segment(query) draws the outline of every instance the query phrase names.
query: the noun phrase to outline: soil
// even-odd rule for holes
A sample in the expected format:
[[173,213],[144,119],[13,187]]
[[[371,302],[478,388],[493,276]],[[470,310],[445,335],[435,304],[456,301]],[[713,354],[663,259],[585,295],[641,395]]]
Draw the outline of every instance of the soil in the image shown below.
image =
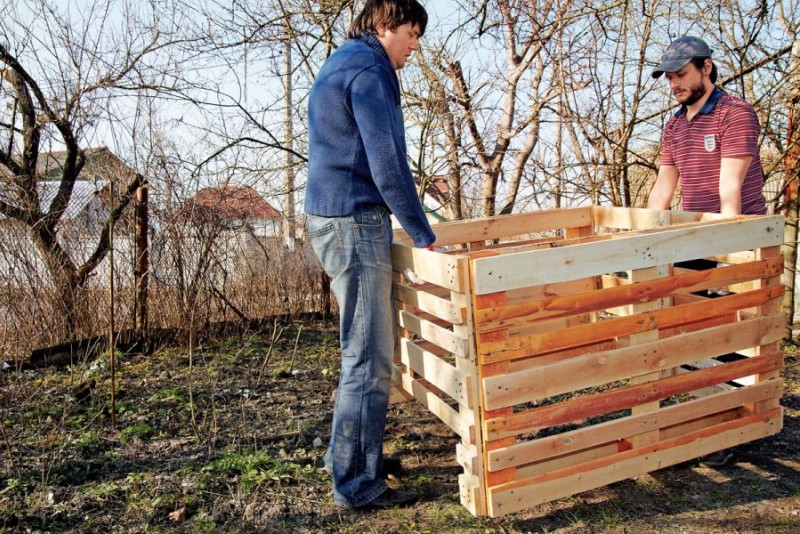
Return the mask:
[[693,461],[499,518],[474,518],[460,505],[455,450],[457,436],[416,402],[391,406],[386,438],[386,452],[402,458],[404,471],[389,484],[418,491],[421,500],[410,508],[378,512],[346,511],[332,505],[330,476],[319,466],[329,434],[332,402],[338,371],[338,333],[333,323],[308,321],[292,323],[203,344],[190,351],[185,346],[165,347],[150,355],[116,355],[115,364],[116,395],[112,407],[110,357],[59,370],[5,371],[0,374],[0,532],[645,532],[800,532],[800,373],[795,345],[787,346],[784,430],[778,435],[732,449],[734,460],[722,468],[707,468]]

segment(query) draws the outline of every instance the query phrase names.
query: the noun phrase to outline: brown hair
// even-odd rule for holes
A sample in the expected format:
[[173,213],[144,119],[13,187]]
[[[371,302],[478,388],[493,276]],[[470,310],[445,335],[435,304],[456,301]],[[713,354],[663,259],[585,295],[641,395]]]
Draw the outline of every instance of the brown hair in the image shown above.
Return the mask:
[[702,71],[704,67],[707,58],[711,62],[712,68],[710,74],[710,80],[713,85],[717,82],[718,74],[716,66],[711,58],[702,57],[700,58],[692,58],[691,63],[695,65],[695,67]]
[[398,27],[407,23],[420,26],[420,37],[424,34],[428,18],[427,13],[422,5],[416,0],[367,0],[363,9],[353,22],[348,33],[348,38],[357,38],[367,34],[377,34],[379,25],[384,25],[390,30],[394,31]]

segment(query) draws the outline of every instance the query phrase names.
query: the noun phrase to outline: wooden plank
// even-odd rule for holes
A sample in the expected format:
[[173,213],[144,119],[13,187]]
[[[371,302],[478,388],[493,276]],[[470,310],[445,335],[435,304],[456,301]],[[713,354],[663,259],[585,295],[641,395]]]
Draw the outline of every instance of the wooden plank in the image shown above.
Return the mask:
[[[453,221],[436,224],[434,228],[437,247],[499,239],[526,235],[544,231],[555,230],[573,226],[583,226],[591,224],[591,207],[580,207],[576,208],[559,209],[506,215],[463,221]],[[395,231],[395,242],[411,243],[404,231]]]
[[465,285],[466,258],[458,255],[451,255],[420,248],[414,248],[394,243],[391,248],[393,270],[403,273],[408,268],[421,280],[455,291],[463,293]]
[[780,408],[765,413],[725,423],[636,449],[627,450],[611,456],[505,484],[488,490],[488,513],[495,517],[564,497],[689,460],[712,452],[778,433],[782,426],[782,414]]
[[719,412],[733,409],[746,404],[780,396],[783,390],[783,380],[776,379],[749,387],[719,393],[706,397],[660,408],[657,412],[635,415],[533,440],[525,441],[500,449],[489,452],[487,465],[490,471],[532,463],[553,456],[567,455],[580,450],[618,441],[643,431],[658,430],[686,421],[700,418]]
[[588,292],[597,289],[597,277],[590,277],[581,279],[558,283],[538,286],[531,286],[522,288],[512,291],[508,291],[503,293],[506,297],[505,305],[521,304],[534,300],[541,300],[553,296],[569,295]]
[[468,344],[468,340],[461,337],[455,333],[432,322],[424,319],[406,310],[399,310],[398,317],[398,325],[412,332],[420,337],[441,347],[460,357],[467,357],[469,352]]
[[451,301],[444,299],[426,291],[423,287],[409,286],[397,284],[393,286],[395,299],[407,305],[412,306],[443,320],[453,324],[463,324],[466,318],[466,309],[463,307],[456,307]]
[[[667,328],[694,321],[699,317],[707,317],[731,314],[738,310],[760,305],[771,299],[780,298],[783,294],[783,288],[773,287],[740,294],[734,294],[721,298],[704,300],[624,317],[612,318],[588,324],[569,325],[562,328],[552,328],[545,332],[529,335],[512,335],[506,342],[488,342],[479,344],[478,349],[482,364],[486,363],[524,357],[586,345],[650,330]],[[508,321],[513,325],[517,321]]]
[[638,208],[624,208],[608,206],[593,206],[592,209],[595,227],[629,230],[640,230],[649,229],[657,227],[665,227],[670,225],[670,211]]
[[752,415],[754,412],[748,411],[741,406],[737,409],[710,415],[699,419],[680,422],[670,427],[661,430],[660,435],[662,440],[670,439],[729,421]]
[[533,402],[549,397],[640,375],[695,362],[701,359],[783,339],[786,318],[781,314],[770,316],[757,318],[655,341],[609,351],[588,354],[567,360],[504,375],[484,378],[483,389],[486,409],[492,410],[527,402]]
[[[571,316],[565,316],[552,319],[547,319],[538,321],[522,326],[513,326],[504,330],[508,332],[510,339],[525,336],[537,336],[549,333],[556,330],[562,330],[569,329],[576,326],[593,324],[593,319],[592,314],[586,313],[581,313]],[[480,334],[478,338],[482,338],[486,334]]]
[[610,307],[638,302],[646,302],[676,294],[689,293],[713,287],[718,287],[744,280],[780,275],[783,270],[783,264],[780,258],[770,258],[760,261],[700,271],[692,271],[681,275],[635,283],[570,295],[555,295],[541,300],[520,304],[492,307],[475,311],[475,318],[479,332],[498,327],[506,327],[508,322],[520,318],[527,320],[556,317],[584,312],[603,310]]
[[663,229],[649,233],[624,235],[616,239],[572,245],[566,247],[546,249],[471,260],[474,277],[472,284],[475,295],[517,289],[521,287],[566,281],[613,272],[637,269],[673,263],[707,256],[713,254],[722,254],[750,249],[754,243],[765,246],[782,244],[784,220],[781,216],[764,216],[750,219],[717,222],[689,228]]
[[527,410],[497,419],[484,421],[484,433],[494,439],[528,433],[540,429],[613,412],[638,404],[662,399],[760,372],[765,372],[781,368],[783,364],[783,353],[775,353],[751,358],[708,369],[700,370],[639,385],[622,387],[548,406]]
[[409,339],[403,338],[400,343],[401,362],[434,386],[461,404],[468,406],[467,393],[465,389],[465,382],[466,376],[464,372],[442,360],[434,354],[425,350]]
[[404,391],[415,398],[419,403],[453,430],[457,434],[462,437],[469,434],[469,426],[460,414],[432,392],[426,388],[420,381],[411,377],[408,373],[403,373],[396,365],[392,371],[400,376],[398,381]]
[[656,210],[641,208],[627,208],[608,206],[593,206],[593,211],[595,226],[615,229],[632,230],[643,230],[666,226],[674,227],[684,225],[725,220],[738,220],[744,218],[750,218],[754,216],[732,216],[710,213],[677,211],[673,210]]
[[[732,217],[720,214],[700,212],[689,212],[672,210],[670,214],[671,224],[674,225],[680,225],[708,221],[716,221],[720,220],[731,219]],[[741,216],[733,217],[733,219],[737,219],[748,216]]]
[[631,448],[623,442],[617,442],[615,443],[609,443],[589,448],[567,455],[550,458],[544,460],[536,463],[523,466],[517,469],[518,476],[516,480],[523,479],[536,476],[553,471],[562,469],[574,465],[601,459],[617,454],[621,448]]
[[559,351],[546,353],[525,358],[512,360],[510,361],[509,372],[516,372],[569,359],[586,354],[616,349],[622,347],[616,340],[611,340],[593,344],[570,348]]

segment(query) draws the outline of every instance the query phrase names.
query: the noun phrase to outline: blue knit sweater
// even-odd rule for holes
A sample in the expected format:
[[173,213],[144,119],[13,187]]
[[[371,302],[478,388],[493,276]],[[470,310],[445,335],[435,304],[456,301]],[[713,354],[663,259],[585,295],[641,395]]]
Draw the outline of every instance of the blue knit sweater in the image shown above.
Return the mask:
[[399,82],[382,45],[374,35],[368,34],[360,38],[348,40],[329,57],[318,73],[310,94],[308,110],[309,130],[309,158],[305,205],[305,213],[330,217],[351,215],[379,206],[388,207],[418,247],[425,247],[434,243],[435,237],[422,209],[408,163]]

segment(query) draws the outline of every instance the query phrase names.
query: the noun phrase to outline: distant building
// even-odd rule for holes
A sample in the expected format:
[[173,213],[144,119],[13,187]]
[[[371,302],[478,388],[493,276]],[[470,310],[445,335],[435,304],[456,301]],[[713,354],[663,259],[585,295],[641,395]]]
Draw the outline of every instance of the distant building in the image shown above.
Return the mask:
[[220,291],[224,291],[227,284],[237,281],[247,283],[267,269],[269,259],[274,253],[274,248],[282,245],[282,215],[251,187],[234,185],[203,188],[180,206],[169,224],[152,243],[153,260],[152,269],[156,282],[183,289],[190,287],[200,278],[209,281]]
[[[107,221],[112,205],[112,187],[115,202],[136,175],[136,171],[103,146],[84,150],[85,163],[78,178],[75,182],[68,205],[58,224],[59,243],[76,264],[81,265],[94,250]],[[4,276],[11,284],[15,280],[43,280],[47,278],[47,271],[39,252],[31,239],[26,226],[19,221],[7,218],[0,214],[0,276]],[[38,161],[37,173],[38,177],[37,189],[40,211],[47,212],[61,185],[62,172],[66,152],[61,151],[41,154]],[[122,255],[114,261],[132,261],[134,248],[133,203],[126,207],[114,230],[114,250]],[[21,204],[21,198],[10,179],[10,171],[0,164],[0,173],[5,179],[0,181],[0,199],[16,206]],[[107,281],[106,270],[100,267],[98,271],[99,279]]]
[[[447,221],[448,219],[447,215],[448,211],[446,205],[450,197],[449,192],[447,176],[439,175],[430,178],[422,200],[422,205],[429,223],[434,224]],[[400,228],[400,224],[393,214],[392,219],[393,228]],[[414,178],[415,184],[419,189],[421,180],[416,175]]]
[[[443,222],[450,219],[450,210],[448,205],[451,197],[449,189],[449,179],[448,175],[436,175],[428,178],[422,202],[430,223]],[[420,188],[420,178],[417,176],[414,177],[416,187]]]
[[179,213],[180,217],[198,223],[211,223],[218,224],[229,230],[235,230],[246,229],[256,237],[280,237],[282,230],[282,215],[252,188],[248,186],[226,185],[221,187],[205,188],[198,191],[195,195],[185,202]]

